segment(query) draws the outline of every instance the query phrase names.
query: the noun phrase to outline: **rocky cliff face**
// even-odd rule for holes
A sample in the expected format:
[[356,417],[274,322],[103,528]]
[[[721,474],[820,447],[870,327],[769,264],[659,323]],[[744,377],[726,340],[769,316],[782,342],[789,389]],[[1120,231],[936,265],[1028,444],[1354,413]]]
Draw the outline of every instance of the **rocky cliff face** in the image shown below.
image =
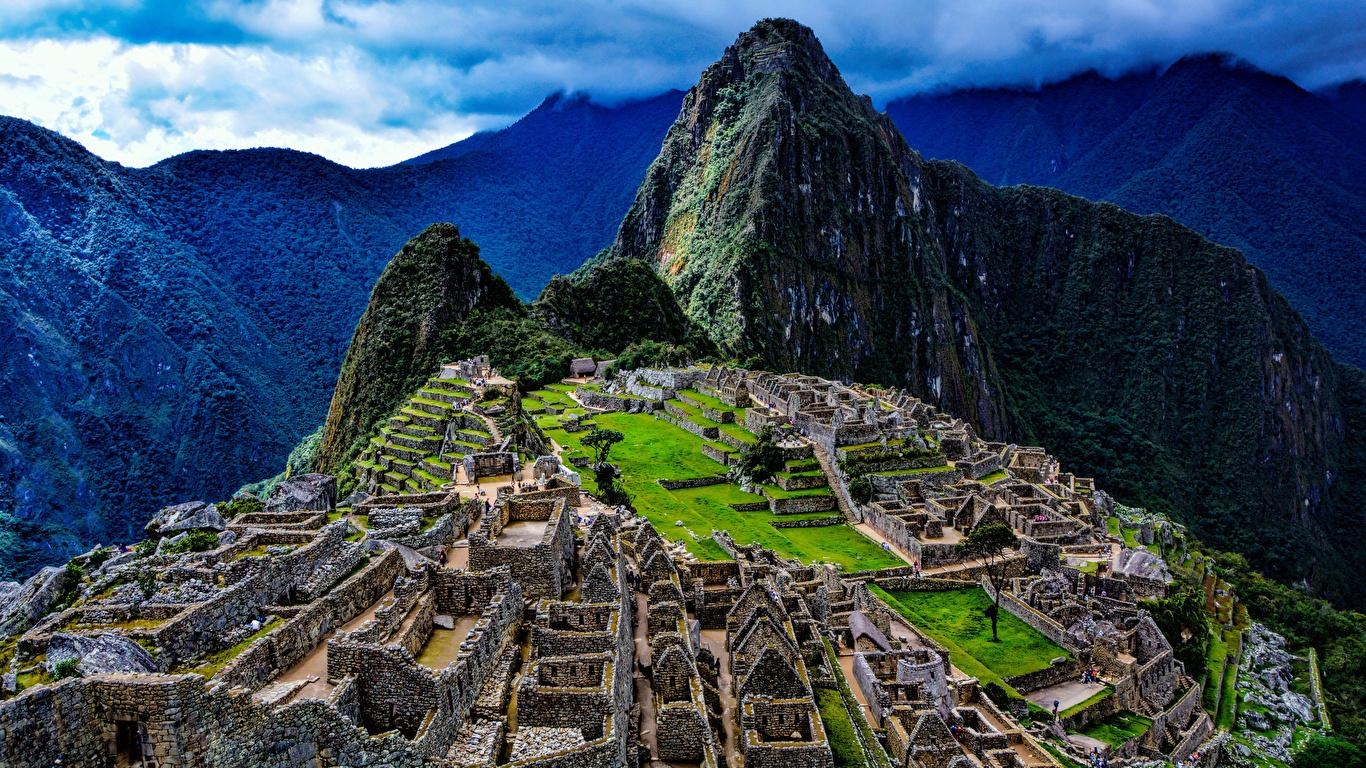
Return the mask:
[[919,159],[886,118],[850,91],[810,30],[791,21],[767,20],[742,36],[691,90],[616,239],[611,254],[640,258],[656,265],[692,319],[707,330],[725,353],[780,369],[799,369],[859,380],[910,383],[995,434],[1009,429],[1007,412],[1001,408],[997,375],[960,296],[946,290],[947,254],[927,229]]
[[355,453],[375,424],[433,373],[452,352],[453,343],[448,333],[476,312],[521,311],[523,307],[506,282],[480,260],[478,247],[450,224],[434,224],[408,243],[394,256],[378,280],[346,354],[330,406],[316,464],[325,471],[336,472]]
[[1045,443],[1071,465],[1090,470],[1129,501],[1171,510],[1211,541],[1255,555],[1260,565],[1282,576],[1311,576],[1330,589],[1358,553],[1327,543],[1336,527],[1361,524],[1360,516],[1335,500],[1344,472],[1353,471],[1361,454],[1360,373],[1337,367],[1286,303],[1236,251],[1214,245],[1164,217],[1142,217],[1043,188],[991,188],[957,163],[925,163],[871,105],[850,92],[810,31],[789,20],[766,20],[742,36],[691,90],[612,247],[611,257],[637,257],[655,265],[689,314],[726,353],[771,367],[902,384],[950,412],[964,415],[988,438]]

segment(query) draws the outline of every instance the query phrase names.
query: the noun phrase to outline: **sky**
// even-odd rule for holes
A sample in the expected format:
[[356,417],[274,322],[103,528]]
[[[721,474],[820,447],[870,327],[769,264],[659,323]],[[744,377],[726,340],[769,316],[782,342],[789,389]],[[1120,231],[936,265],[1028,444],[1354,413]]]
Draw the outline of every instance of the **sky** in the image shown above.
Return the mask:
[[724,0],[280,0],[0,0],[0,114],[20,117],[70,136],[105,158],[140,167],[188,150],[280,146],[313,152],[354,167],[385,166],[464,138],[475,131],[506,126],[555,91],[585,92],[606,103],[688,87],[736,36],[764,16],[789,16],[813,28],[851,86],[882,104],[899,95],[963,86],[1038,86],[1093,68],[1112,76],[1202,52],[1228,52],[1312,89],[1366,76],[1366,0],[848,0],[844,2]]

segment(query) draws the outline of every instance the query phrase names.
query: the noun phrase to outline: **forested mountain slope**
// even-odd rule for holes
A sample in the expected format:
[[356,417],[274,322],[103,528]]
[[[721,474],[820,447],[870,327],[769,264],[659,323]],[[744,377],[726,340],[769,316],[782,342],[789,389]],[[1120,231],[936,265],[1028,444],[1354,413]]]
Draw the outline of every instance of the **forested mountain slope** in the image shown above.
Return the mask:
[[1316,335],[1339,360],[1366,367],[1366,132],[1361,83],[1348,83],[1327,94],[1308,93],[1290,81],[1215,55],[1183,59],[1164,71],[1145,71],[1109,80],[1093,72],[1035,90],[963,90],[923,95],[892,102],[886,110],[912,146],[928,157],[961,161],[989,183],[1001,185],[1024,183],[1051,186],[1089,198],[1111,201],[1138,213],[1164,213],[1221,244],[1239,248],[1303,316]]
[[401,244],[433,221],[457,221],[483,245],[483,255],[520,294],[533,297],[553,274],[570,272],[607,244],[679,104],[676,93],[604,108],[581,97],[554,96],[516,124],[394,168],[355,171],[310,154],[280,150],[187,153],[142,170],[102,161],[71,140],[18,119],[0,118],[0,123],[0,382],[0,577],[26,573],[39,563],[60,561],[93,541],[126,541],[159,506],[190,498],[223,498],[245,482],[276,474],[291,446],[323,420],[339,363],[377,275]]

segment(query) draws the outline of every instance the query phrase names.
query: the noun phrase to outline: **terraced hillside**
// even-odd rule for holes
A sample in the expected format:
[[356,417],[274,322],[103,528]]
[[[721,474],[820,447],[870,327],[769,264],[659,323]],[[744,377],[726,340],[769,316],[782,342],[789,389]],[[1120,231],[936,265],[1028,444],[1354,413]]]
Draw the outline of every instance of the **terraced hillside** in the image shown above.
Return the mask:
[[378,434],[370,439],[369,446],[355,465],[362,488],[372,485],[379,493],[425,493],[437,490],[443,485],[456,479],[459,461],[467,455],[491,449],[503,441],[498,423],[484,413],[498,414],[502,408],[494,400],[476,402],[477,392],[466,380],[433,378],[412,396],[397,413],[390,417]]

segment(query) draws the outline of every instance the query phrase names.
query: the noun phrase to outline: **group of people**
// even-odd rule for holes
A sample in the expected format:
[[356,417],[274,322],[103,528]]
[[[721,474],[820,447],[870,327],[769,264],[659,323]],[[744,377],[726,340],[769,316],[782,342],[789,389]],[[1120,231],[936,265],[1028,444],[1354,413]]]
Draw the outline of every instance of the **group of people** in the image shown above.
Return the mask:
[[1099,670],[1092,666],[1088,665],[1083,671],[1081,681],[1083,684],[1100,683]]
[[1099,748],[1093,748],[1091,752],[1087,755],[1088,761],[1088,765],[1094,768],[1109,768],[1110,764],[1108,756],[1101,754]]

